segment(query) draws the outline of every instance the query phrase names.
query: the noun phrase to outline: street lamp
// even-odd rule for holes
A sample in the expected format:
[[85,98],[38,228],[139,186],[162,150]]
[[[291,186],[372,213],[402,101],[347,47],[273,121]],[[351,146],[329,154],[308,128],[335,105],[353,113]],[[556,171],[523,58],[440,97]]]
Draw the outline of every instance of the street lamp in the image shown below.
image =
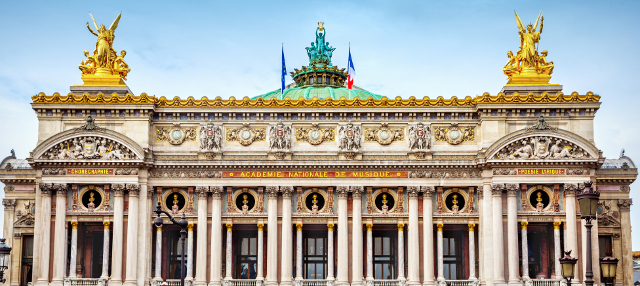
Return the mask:
[[572,278],[574,278],[575,274],[575,266],[578,259],[570,256],[571,251],[565,251],[565,256],[559,259],[559,263],[561,264],[561,273],[564,279],[565,279],[570,283]]
[[10,253],[12,249],[12,248],[5,244],[5,240],[4,238],[0,238],[0,283],[4,283],[7,281],[4,277],[4,271],[8,268]]
[[606,280],[607,284],[605,285],[614,285],[616,274],[618,259],[616,258],[611,257],[612,253],[607,253],[605,257],[600,259],[601,273],[601,277],[604,283]]
[[173,216],[166,211],[162,210],[160,202],[158,202],[155,212],[157,216],[154,220],[154,226],[159,227],[163,225],[163,219],[159,216],[163,213],[169,217],[170,221],[177,225],[181,228],[180,234],[182,251],[180,271],[180,278],[181,286],[184,286],[185,270],[185,241],[187,232],[186,229],[189,224],[183,211],[180,221],[176,221]]
[[584,189],[576,196],[579,202],[582,219],[587,220],[585,225],[587,232],[586,236],[587,245],[586,273],[585,286],[593,286],[594,282],[593,278],[592,261],[592,247],[591,230],[592,226],[591,221],[596,218],[598,204],[600,193],[596,190],[591,188],[593,183],[589,181],[584,183]]

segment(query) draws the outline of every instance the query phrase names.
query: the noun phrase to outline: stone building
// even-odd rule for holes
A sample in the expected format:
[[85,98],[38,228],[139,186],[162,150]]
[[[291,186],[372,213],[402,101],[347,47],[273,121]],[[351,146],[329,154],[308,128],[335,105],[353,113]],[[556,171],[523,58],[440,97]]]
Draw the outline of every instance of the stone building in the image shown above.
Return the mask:
[[[617,281],[619,285],[632,285],[632,268],[629,185],[637,178],[637,167],[624,153],[615,159],[606,159],[594,144],[593,122],[602,98],[592,92],[564,94],[560,85],[548,83],[553,66],[540,55],[533,62],[511,62],[502,70],[511,78],[499,94],[460,98],[388,98],[357,88],[349,90],[344,87],[347,73],[330,62],[333,49],[323,40],[327,30],[320,26],[316,31],[316,43],[308,48],[310,64],[292,72],[295,83],[282,93],[278,90],[254,97],[185,99],[131,94],[122,80],[130,70],[122,58],[93,52],[81,65],[83,84],[71,87],[72,94],[34,95],[32,106],[39,120],[37,146],[25,160],[11,155],[0,163],[0,181],[5,184],[3,235],[13,249],[6,285],[157,285],[164,281],[174,286],[184,270],[188,285],[211,286],[297,285],[312,286],[352,285],[385,286],[410,285],[562,285],[558,258],[568,249],[578,258],[576,284],[585,278],[585,261],[592,258],[596,281],[599,285],[598,258],[610,252],[620,260]],[[601,193],[600,212],[591,238],[587,238],[575,196],[589,180]],[[184,214],[188,222],[186,269],[180,269],[179,229],[163,215],[163,227],[153,226],[156,206],[177,216]],[[586,257],[586,239],[593,239],[593,257]],[[105,69],[102,56],[111,61]]]

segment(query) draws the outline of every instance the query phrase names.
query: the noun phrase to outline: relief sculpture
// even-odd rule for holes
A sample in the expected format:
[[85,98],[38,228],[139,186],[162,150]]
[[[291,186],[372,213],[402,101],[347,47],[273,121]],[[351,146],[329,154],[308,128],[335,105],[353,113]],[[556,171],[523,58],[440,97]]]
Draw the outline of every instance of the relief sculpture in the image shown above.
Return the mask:
[[494,159],[514,160],[519,159],[526,159],[530,160],[541,159],[585,159],[591,157],[588,152],[575,144],[566,140],[549,136],[533,136],[531,137],[522,139],[512,143],[504,147],[495,155]]

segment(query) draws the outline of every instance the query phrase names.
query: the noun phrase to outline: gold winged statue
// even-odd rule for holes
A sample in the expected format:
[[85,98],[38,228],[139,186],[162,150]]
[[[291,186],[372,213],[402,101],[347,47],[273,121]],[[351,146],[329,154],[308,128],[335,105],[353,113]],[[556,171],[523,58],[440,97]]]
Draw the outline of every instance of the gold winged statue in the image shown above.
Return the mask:
[[85,84],[83,85],[124,85],[122,79],[126,80],[126,77],[130,69],[124,58],[126,51],[122,51],[119,57],[113,47],[113,43],[115,36],[115,30],[117,29],[121,14],[118,15],[108,29],[103,25],[98,26],[91,13],[90,14],[96,30],[94,31],[90,26],[88,21],[86,25],[89,31],[98,38],[92,55],[89,55],[88,51],[84,51],[86,59],[78,66],[82,73],[82,78]]
[[553,71],[553,62],[547,62],[546,57],[548,52],[544,51],[542,57],[538,52],[538,45],[542,31],[544,18],[541,12],[534,25],[530,24],[525,27],[517,13],[514,11],[520,40],[520,48],[515,55],[509,50],[508,55],[509,59],[502,71],[509,77],[509,83],[532,84],[547,84]]

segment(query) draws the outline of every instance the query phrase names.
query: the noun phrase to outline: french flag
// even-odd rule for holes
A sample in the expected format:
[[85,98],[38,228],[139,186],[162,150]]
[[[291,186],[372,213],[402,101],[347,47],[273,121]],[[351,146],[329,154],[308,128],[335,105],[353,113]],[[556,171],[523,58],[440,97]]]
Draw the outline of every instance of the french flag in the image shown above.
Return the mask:
[[356,73],[352,59],[350,51],[350,47],[349,49],[348,66],[347,74],[348,72],[348,88],[349,90],[352,89],[353,84]]

